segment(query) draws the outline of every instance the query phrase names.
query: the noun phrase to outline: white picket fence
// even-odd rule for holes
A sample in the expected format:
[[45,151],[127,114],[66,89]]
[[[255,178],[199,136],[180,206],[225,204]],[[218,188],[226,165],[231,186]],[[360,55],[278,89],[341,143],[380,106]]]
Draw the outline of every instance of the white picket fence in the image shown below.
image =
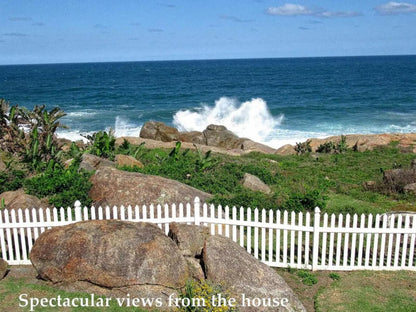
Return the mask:
[[29,253],[35,241],[41,233],[49,228],[87,220],[117,219],[137,222],[141,221],[155,223],[167,234],[171,222],[209,226],[212,234],[225,235],[238,243],[256,258],[272,267],[286,267],[319,270],[416,270],[415,248],[416,232],[416,215],[364,215],[358,216],[321,214],[319,207],[312,213],[293,212],[224,207],[202,204],[197,197],[193,204],[136,206],[120,207],[82,207],[78,200],[73,208],[34,209],[4,210],[0,211],[0,239],[1,257],[13,265],[30,264]]

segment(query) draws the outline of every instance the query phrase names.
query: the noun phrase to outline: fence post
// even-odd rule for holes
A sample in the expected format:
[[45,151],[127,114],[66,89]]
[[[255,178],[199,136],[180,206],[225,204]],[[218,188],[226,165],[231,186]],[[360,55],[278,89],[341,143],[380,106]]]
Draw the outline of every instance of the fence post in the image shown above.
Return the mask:
[[313,271],[317,270],[319,253],[319,249],[320,229],[320,211],[319,207],[316,207],[314,211],[314,218],[313,239],[313,250],[312,265],[312,269]]
[[200,201],[199,197],[195,197],[194,204],[194,224],[199,226],[200,224]]
[[74,204],[75,216],[75,221],[77,222],[82,221],[81,203],[78,199],[77,202],[76,200]]

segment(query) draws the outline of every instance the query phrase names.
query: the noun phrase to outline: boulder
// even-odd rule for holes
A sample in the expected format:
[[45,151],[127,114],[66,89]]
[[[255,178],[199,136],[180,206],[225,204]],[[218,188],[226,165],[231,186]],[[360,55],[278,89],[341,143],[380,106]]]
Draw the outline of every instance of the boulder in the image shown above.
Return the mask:
[[405,186],[416,182],[416,168],[404,168],[402,169],[393,169],[384,171],[383,176],[383,183],[386,190],[393,192],[403,192]]
[[242,139],[240,138],[232,132],[228,130],[225,126],[219,125],[210,125],[202,132],[206,140],[206,145],[219,147],[233,149],[237,148],[239,149],[243,149],[243,142],[247,139]]
[[203,250],[205,240],[210,236],[210,231],[208,227],[199,226],[183,224],[175,223],[171,223],[169,226],[169,232],[168,236],[176,243],[179,249],[184,256],[194,257],[202,255],[202,248]]
[[162,289],[169,294],[172,290],[184,287],[189,275],[187,263],[172,240],[167,237],[157,226],[149,223],[120,221],[116,220],[94,220],[75,223],[60,227],[53,228],[42,233],[35,243],[29,255],[33,265],[41,278],[55,283],[83,281],[105,288],[115,288],[135,286],[156,287],[157,293]]
[[193,143],[198,144],[206,145],[206,141],[205,137],[203,133],[198,131],[191,131],[189,132],[181,132],[180,135],[180,141]]
[[115,163],[114,162],[107,159],[101,158],[92,154],[84,153],[82,156],[81,162],[79,168],[87,171],[90,172],[102,167],[114,167]]
[[150,121],[145,123],[141,129],[140,133],[140,137],[145,138],[167,142],[175,141],[179,140],[179,135],[180,137],[179,131],[175,128],[168,126],[162,122]]
[[115,156],[115,162],[118,167],[126,166],[129,167],[135,167],[142,168],[144,167],[142,163],[138,160],[131,156],[120,154],[119,154]]
[[263,306],[257,307],[239,307],[239,311],[306,311],[302,304],[284,280],[274,270],[247,253],[245,249],[229,239],[221,236],[211,236],[206,240],[203,255],[203,261],[207,279],[224,286],[227,291],[241,303],[242,293],[247,298],[278,298],[279,301],[285,298],[288,300],[286,308],[282,307],[267,307]]
[[245,188],[255,191],[258,191],[267,194],[269,194],[271,191],[270,187],[262,181],[256,176],[245,172],[244,177],[242,183]]
[[298,153],[295,150],[294,146],[289,144],[286,144],[276,150],[275,154],[286,156],[287,155],[295,155]]
[[4,198],[5,208],[10,209],[17,209],[22,208],[20,209],[31,208],[39,208],[46,205],[41,201],[41,200],[34,196],[26,194],[23,189],[18,189],[20,190],[3,192],[0,196],[0,200]]
[[416,183],[410,183],[412,184],[405,185],[404,188],[403,187],[405,193],[410,193],[416,195]]
[[247,152],[258,152],[266,154],[272,154],[276,153],[276,149],[272,148],[269,146],[247,139],[241,139],[243,140],[239,143],[241,149]]
[[199,197],[203,203],[211,197],[211,195],[179,182],[158,176],[147,175],[135,172],[128,172],[115,169],[115,168],[104,167],[95,171],[90,180],[93,185],[89,193],[90,198],[92,199],[95,205],[109,206],[147,204],[153,203],[156,204],[193,202],[195,197]]
[[8,265],[8,264],[4,259],[0,258],[0,280],[2,280],[6,274],[7,273]]

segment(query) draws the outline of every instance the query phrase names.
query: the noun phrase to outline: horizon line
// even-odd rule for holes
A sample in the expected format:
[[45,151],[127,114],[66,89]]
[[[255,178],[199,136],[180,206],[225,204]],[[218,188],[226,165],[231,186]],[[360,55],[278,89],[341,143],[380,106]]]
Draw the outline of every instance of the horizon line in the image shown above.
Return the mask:
[[43,65],[53,65],[90,64],[113,63],[135,63],[158,62],[180,62],[203,61],[217,61],[240,60],[260,60],[283,59],[301,59],[324,58],[344,58],[367,57],[383,57],[406,56],[416,56],[416,54],[367,54],[361,55],[338,55],[306,56],[291,56],[269,57],[257,57],[235,58],[205,58],[183,59],[165,59],[143,60],[109,61],[87,61],[63,62],[27,63],[20,63],[0,64],[0,66],[20,66]]

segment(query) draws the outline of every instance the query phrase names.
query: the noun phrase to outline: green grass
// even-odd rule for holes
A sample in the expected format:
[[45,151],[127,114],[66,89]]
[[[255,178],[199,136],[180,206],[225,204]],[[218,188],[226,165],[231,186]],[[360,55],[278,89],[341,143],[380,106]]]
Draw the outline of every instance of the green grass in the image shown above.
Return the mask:
[[[384,194],[380,192],[364,190],[363,183],[367,181],[382,182],[383,171],[394,168],[400,165],[404,168],[409,166],[415,155],[410,153],[402,153],[396,148],[392,146],[361,153],[350,150],[341,154],[319,154],[284,156],[252,153],[238,157],[216,154],[211,155],[210,165],[202,170],[197,166],[198,160],[198,153],[181,149],[176,158],[169,157],[169,150],[157,149],[142,149],[139,158],[144,165],[143,169],[134,169],[143,173],[164,176],[181,182],[215,195],[211,202],[222,205],[295,210],[311,210],[318,205],[323,211],[331,213],[381,213],[392,210],[416,210],[414,202],[416,197],[403,194]],[[241,181],[246,172],[257,176],[272,188],[272,194],[267,195],[243,189]]]
[[344,273],[341,279],[336,281],[328,287],[320,291],[316,298],[316,311],[321,312],[341,312],[345,311],[376,312],[392,311],[397,312],[412,312],[416,311],[416,273],[403,271],[393,272],[377,272],[363,271],[361,272],[352,272]]

